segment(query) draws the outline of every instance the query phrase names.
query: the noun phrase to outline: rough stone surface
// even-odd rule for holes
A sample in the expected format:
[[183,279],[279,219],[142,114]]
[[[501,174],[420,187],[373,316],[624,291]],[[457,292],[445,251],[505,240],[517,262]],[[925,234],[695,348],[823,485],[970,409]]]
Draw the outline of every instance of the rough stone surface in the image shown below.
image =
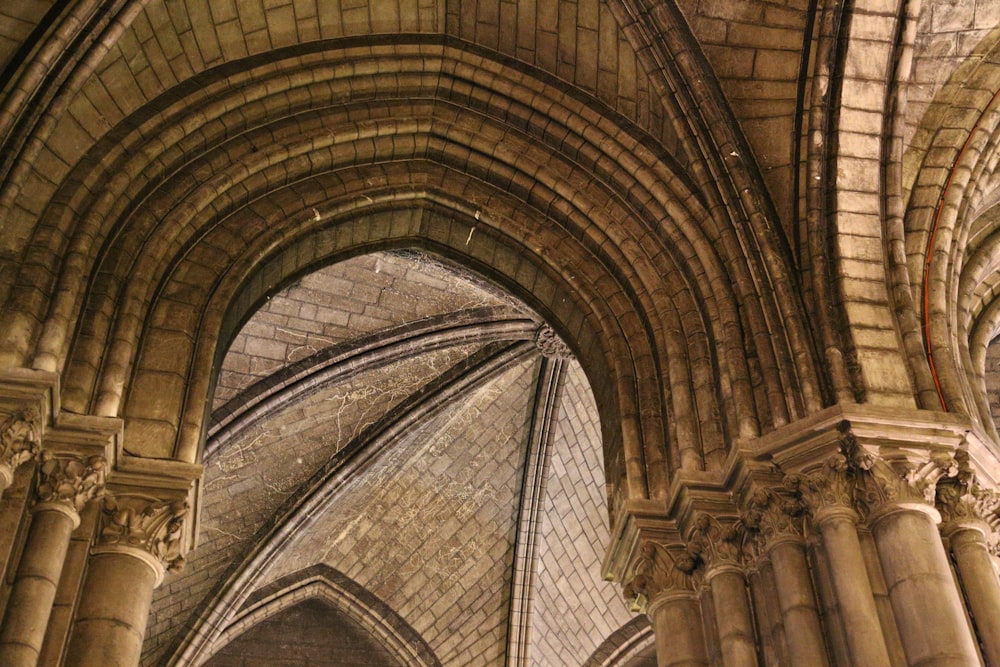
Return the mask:
[[234,397],[239,391],[288,365],[332,345],[389,327],[466,308],[511,305],[511,301],[457,277],[456,273],[438,260],[423,254],[376,253],[359,257],[308,275],[267,300],[243,327],[228,348],[216,386],[215,407]]

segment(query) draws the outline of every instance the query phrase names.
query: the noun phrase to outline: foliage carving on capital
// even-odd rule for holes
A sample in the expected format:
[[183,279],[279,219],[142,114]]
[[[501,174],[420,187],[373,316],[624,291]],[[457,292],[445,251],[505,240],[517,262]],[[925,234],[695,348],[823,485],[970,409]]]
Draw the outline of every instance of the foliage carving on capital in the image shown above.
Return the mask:
[[144,550],[158,560],[170,571],[178,571],[184,566],[184,524],[190,510],[186,500],[165,501],[144,496],[128,495],[109,496],[105,497],[98,543],[107,546],[125,546]]
[[644,611],[647,602],[659,593],[675,591],[696,591],[699,579],[694,575],[699,563],[683,545],[665,546],[647,539],[642,546],[632,579],[624,585],[624,596],[630,600],[634,611]]
[[981,487],[978,483],[967,452],[959,450],[954,453],[952,464],[944,473],[936,485],[935,505],[940,513],[944,525],[966,522],[984,522],[988,528],[987,543],[995,553],[1000,545],[1000,536],[997,531],[1000,527],[1000,495],[997,491]]
[[850,424],[846,421],[841,424],[840,450],[827,459],[820,468],[805,474],[791,474],[785,476],[785,487],[800,497],[811,513],[822,507],[835,506],[849,507],[865,517],[876,508],[889,503],[924,503],[934,505],[938,481],[955,471],[955,463],[951,454],[931,455],[921,462],[901,461],[890,462],[867,451],[858,441],[850,429]]
[[687,549],[699,564],[703,563],[709,568],[723,564],[742,565],[749,560],[748,538],[747,531],[742,521],[735,518],[720,520],[707,513],[701,513],[695,519]]
[[66,456],[60,455],[48,450],[40,452],[36,478],[35,496],[38,503],[60,503],[70,506],[77,512],[81,511],[86,503],[104,494],[105,490],[107,461],[104,456],[97,455],[88,457]]
[[850,507],[854,506],[853,476],[847,455],[843,451],[839,451],[828,458],[819,469],[806,473],[793,473],[785,476],[784,483],[786,490],[795,494],[810,512],[815,512],[822,507],[834,505]]
[[934,502],[942,517],[942,523],[950,523],[977,519],[981,517],[979,504],[975,493],[976,487],[973,470],[969,462],[967,453],[960,450],[955,453],[954,464],[938,481],[936,485]]
[[953,460],[949,454],[943,456],[932,456],[920,463],[897,463],[898,467],[894,467],[887,461],[879,457],[870,457],[870,464],[863,473],[858,476],[858,499],[859,509],[863,512],[868,512],[888,503],[907,502],[935,504],[937,482],[953,467]]
[[40,449],[40,435],[39,416],[37,411],[33,409],[27,409],[18,411],[8,416],[0,425],[0,465],[7,465],[12,471],[22,464],[36,457]]
[[755,538],[754,542],[758,548],[764,546],[773,538],[782,535],[790,535],[803,536],[805,529],[806,508],[802,500],[788,490],[763,487],[753,491],[746,504],[746,508],[741,514],[741,522],[748,534]]

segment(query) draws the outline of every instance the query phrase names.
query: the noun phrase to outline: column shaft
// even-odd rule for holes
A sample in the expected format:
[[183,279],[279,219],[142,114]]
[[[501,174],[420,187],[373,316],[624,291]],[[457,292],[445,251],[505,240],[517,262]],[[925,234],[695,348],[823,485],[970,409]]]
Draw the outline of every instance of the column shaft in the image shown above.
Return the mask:
[[658,667],[709,667],[702,625],[700,606],[694,593],[660,595],[649,604],[649,614],[655,632]]
[[832,586],[841,620],[845,629],[847,647],[853,665],[891,665],[856,529],[857,514],[847,507],[833,505],[816,512],[815,519],[820,531]]
[[788,650],[778,598],[773,565],[770,559],[762,558],[757,561],[755,570],[748,574],[749,588],[751,595],[751,605],[754,611],[761,645],[761,660],[764,665],[778,665],[787,663]]
[[1000,665],[1000,592],[1000,583],[987,547],[983,532],[975,527],[962,526],[949,533],[949,540],[959,577],[986,656],[991,664]]
[[788,648],[790,665],[800,665],[826,666],[828,662],[819,616],[804,547],[800,540],[785,538],[770,544],[769,554],[773,567],[775,585],[784,626],[785,641]]
[[79,523],[79,517],[73,509],[62,503],[44,503],[36,506],[0,632],[0,664],[9,667],[33,667],[37,662],[72,532]]
[[742,571],[735,567],[723,566],[707,574],[716,613],[716,622],[723,662],[726,667],[757,667],[757,658],[754,628],[747,596],[746,582]]
[[81,596],[80,604],[66,656],[65,667],[135,667],[139,662],[148,615],[154,589],[162,573],[156,570],[157,565],[148,554],[136,549],[123,548],[94,553],[91,558]]
[[979,659],[936,524],[937,511],[925,505],[894,504],[880,511],[871,521],[873,533],[894,613],[909,664],[925,666],[968,665],[977,664]]

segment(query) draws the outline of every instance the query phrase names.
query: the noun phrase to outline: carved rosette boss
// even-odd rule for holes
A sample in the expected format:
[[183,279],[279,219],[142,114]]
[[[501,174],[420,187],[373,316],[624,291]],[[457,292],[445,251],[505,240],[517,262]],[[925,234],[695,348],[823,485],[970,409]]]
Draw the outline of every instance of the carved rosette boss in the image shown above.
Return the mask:
[[569,359],[573,356],[571,350],[549,325],[542,325],[536,330],[534,341],[536,347],[543,356],[547,358],[560,359]]
[[105,496],[95,553],[123,552],[142,559],[157,572],[157,586],[165,571],[179,571],[183,566],[185,545],[184,530],[190,507],[186,500],[167,501],[138,495]]

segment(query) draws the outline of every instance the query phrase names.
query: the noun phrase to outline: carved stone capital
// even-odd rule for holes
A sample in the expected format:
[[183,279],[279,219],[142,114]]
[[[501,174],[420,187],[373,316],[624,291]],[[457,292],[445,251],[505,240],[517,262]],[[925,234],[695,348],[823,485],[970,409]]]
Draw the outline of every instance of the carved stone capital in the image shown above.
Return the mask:
[[877,511],[887,506],[902,503],[919,503],[933,506],[935,498],[935,488],[938,480],[944,473],[948,465],[946,460],[929,459],[920,463],[897,463],[895,467],[880,457],[871,457],[870,465],[858,475],[857,497],[858,507],[865,514]]
[[624,586],[624,596],[629,600],[633,611],[644,612],[649,601],[658,595],[675,592],[694,592],[699,584],[699,579],[694,573],[699,563],[682,544],[666,546],[647,540],[642,545],[640,555],[634,569],[633,577]]
[[6,466],[12,471],[24,463],[37,456],[40,449],[40,428],[38,411],[32,409],[18,410],[4,419],[0,425],[0,466]]
[[58,454],[48,450],[44,450],[40,453],[36,476],[35,498],[37,503],[56,503],[65,505],[78,512],[91,500],[104,494],[106,481],[107,463],[104,456],[98,455],[86,457]]
[[787,475],[785,481],[785,487],[799,494],[809,511],[815,515],[821,508],[844,507],[854,510],[864,517],[906,504],[911,506],[915,504],[928,505],[927,510],[933,513],[937,482],[956,466],[952,454],[932,455],[920,461],[895,460],[891,462],[873,454],[860,445],[850,429],[849,423],[845,422],[841,424],[840,451],[829,458],[822,467],[807,474]]
[[749,559],[747,532],[742,522],[734,517],[720,520],[707,513],[701,513],[695,519],[687,547],[688,553],[692,555],[699,564],[704,563],[707,569],[725,565],[743,566]]
[[166,501],[146,496],[123,494],[105,497],[98,536],[98,546],[103,548],[115,546],[141,550],[149,554],[167,570],[176,571],[184,566],[184,524],[189,514],[189,504],[184,500]]
[[812,513],[830,505],[853,507],[853,476],[846,454],[842,450],[829,457],[820,468],[807,473],[797,473],[786,475],[784,479],[785,488],[799,497],[807,510]]
[[741,522],[749,537],[753,538],[758,555],[774,538],[785,536],[803,537],[805,532],[805,522],[807,511],[803,501],[788,489],[763,487],[753,492],[746,503],[746,508],[741,514]]
[[974,526],[983,532],[988,546],[992,552],[997,553],[1000,549],[1000,495],[997,491],[983,488],[978,484],[967,453],[960,450],[955,453],[952,466],[947,469],[935,485],[935,505],[942,517],[942,532],[949,534],[963,525]]

